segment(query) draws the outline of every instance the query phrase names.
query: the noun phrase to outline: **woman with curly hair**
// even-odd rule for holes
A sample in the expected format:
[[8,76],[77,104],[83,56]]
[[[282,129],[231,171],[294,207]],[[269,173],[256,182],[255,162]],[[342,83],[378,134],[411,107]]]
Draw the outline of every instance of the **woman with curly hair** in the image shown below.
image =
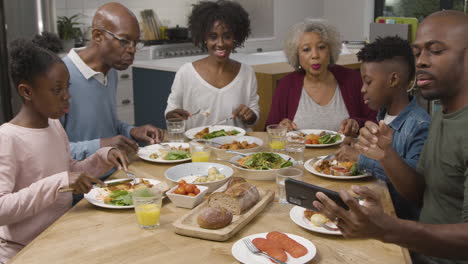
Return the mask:
[[[229,117],[234,117],[230,121],[222,123],[243,127],[254,124],[259,116],[259,112],[256,77],[253,69],[249,66],[231,59],[230,54],[238,47],[242,46],[251,31],[250,26],[249,15],[238,3],[229,1],[220,0],[215,2],[203,1],[194,5],[188,22],[193,41],[195,45],[208,52],[208,56],[192,63],[186,63],[177,71],[165,113],[167,119],[174,118],[181,118],[186,120],[186,129],[200,126],[216,124]],[[190,115],[199,110],[211,113],[208,115]]]
[[275,91],[267,124],[281,124],[291,129],[324,129],[342,132],[346,135],[357,135],[359,129],[367,119],[375,122],[376,112],[367,107],[363,100],[361,92],[362,82],[359,72],[336,65],[340,53],[341,43],[339,35],[335,28],[328,24],[325,20],[308,18],[293,26],[285,43],[284,51],[290,64],[294,67],[295,71],[281,79]]

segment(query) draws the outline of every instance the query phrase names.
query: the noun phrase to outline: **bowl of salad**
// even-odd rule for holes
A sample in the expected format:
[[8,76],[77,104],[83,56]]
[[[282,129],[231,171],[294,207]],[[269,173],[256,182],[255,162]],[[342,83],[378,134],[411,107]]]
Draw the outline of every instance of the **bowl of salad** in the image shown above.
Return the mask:
[[239,170],[243,177],[248,179],[265,181],[272,180],[276,180],[276,171],[283,168],[289,167],[294,165],[295,161],[293,158],[287,155],[279,153],[267,152],[257,152],[253,153],[247,153],[243,155],[238,155],[232,158],[231,162],[237,163],[239,165],[232,165]]
[[221,137],[215,138],[209,141],[210,146],[218,158],[231,160],[230,159],[238,154],[228,152],[231,151],[246,153],[250,153],[258,151],[263,145],[263,140],[259,138],[250,136],[225,136]]

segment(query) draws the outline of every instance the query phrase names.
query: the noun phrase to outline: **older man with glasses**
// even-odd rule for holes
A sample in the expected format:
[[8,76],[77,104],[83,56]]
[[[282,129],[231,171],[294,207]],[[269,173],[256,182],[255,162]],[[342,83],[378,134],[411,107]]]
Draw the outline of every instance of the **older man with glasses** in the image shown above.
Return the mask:
[[160,142],[164,136],[161,130],[151,125],[135,127],[118,120],[116,113],[116,93],[118,78],[116,70],[125,70],[133,63],[135,52],[144,46],[140,39],[140,30],[138,22],[134,14],[120,3],[107,3],[98,9],[93,19],[92,26],[92,37],[88,46],[81,49],[72,49],[64,59],[70,73],[70,83],[71,104],[70,111],[61,120],[70,140],[71,153],[74,159],[81,160],[92,154],[99,148],[109,146],[117,147],[129,153],[138,150],[137,140],[152,144]]

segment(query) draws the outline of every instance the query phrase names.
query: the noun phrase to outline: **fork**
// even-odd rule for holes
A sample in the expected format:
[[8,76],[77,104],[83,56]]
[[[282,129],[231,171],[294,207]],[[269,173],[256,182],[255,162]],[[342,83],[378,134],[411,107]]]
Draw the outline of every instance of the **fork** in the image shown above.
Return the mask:
[[198,109],[197,111],[191,114],[191,118],[192,117],[200,113],[201,111],[201,109]]
[[252,254],[260,255],[264,256],[272,260],[276,263],[282,264],[286,264],[288,263],[279,260],[271,256],[260,250],[253,244],[251,240],[246,238],[242,240],[250,252],[254,253]]
[[134,174],[128,171],[125,171],[126,175],[133,180],[133,184],[136,184],[136,178]]
[[214,125],[218,125],[223,124],[229,121],[230,120],[234,119],[234,117],[232,116],[230,117],[229,117],[220,121],[215,123]]

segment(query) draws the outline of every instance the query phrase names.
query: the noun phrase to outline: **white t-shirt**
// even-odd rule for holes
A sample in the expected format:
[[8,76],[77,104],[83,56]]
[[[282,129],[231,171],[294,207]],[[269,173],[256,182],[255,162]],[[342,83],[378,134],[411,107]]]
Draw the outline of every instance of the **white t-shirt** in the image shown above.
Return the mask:
[[389,113],[386,113],[384,119],[384,123],[388,125],[389,124],[395,119],[398,115],[393,116],[388,114]]
[[[168,100],[165,114],[172,110],[180,108],[192,113],[199,111],[211,113],[207,116],[200,114],[188,118],[186,122],[186,129],[202,126],[213,125],[227,118],[232,116],[232,112],[241,104],[243,104],[250,108],[259,118],[259,107],[258,103],[259,97],[257,93],[257,83],[254,71],[251,67],[242,63],[239,72],[235,78],[223,88],[216,88],[204,80],[197,72],[192,63],[186,63],[177,71]],[[221,125],[231,125],[245,128],[246,126],[242,121],[235,119]]]
[[298,107],[298,108],[293,121],[297,125],[298,129],[320,129],[338,131],[343,120],[349,118],[349,114],[341,94],[339,86],[337,85],[334,95],[330,101],[326,105],[322,106],[316,103],[307,93],[303,87]]

